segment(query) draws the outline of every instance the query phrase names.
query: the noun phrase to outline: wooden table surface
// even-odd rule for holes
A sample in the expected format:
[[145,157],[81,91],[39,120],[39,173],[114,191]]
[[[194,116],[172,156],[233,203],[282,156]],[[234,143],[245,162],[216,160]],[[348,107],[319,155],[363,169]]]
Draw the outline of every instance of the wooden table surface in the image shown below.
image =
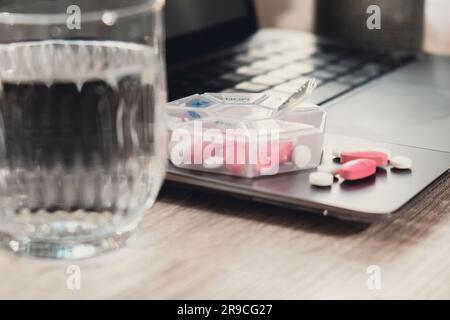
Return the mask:
[[[143,298],[234,299],[367,298],[450,298],[450,175],[447,174],[408,204],[396,220],[370,225],[344,221],[256,203],[172,187],[164,187],[154,208],[148,213],[139,230],[127,248],[87,260],[67,262],[34,259],[17,256],[5,251],[0,251],[0,298]],[[367,268],[371,265],[379,266],[381,273],[381,289],[367,289]],[[81,289],[70,290],[67,286],[69,265],[77,265],[80,269]]]

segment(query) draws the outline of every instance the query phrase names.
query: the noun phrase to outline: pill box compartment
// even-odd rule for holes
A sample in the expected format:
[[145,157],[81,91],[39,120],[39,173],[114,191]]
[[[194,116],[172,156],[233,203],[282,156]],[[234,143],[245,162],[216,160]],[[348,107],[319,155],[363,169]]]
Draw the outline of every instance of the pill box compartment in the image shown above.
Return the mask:
[[212,95],[205,94],[192,96],[170,103],[167,107],[169,118],[169,159],[175,166],[186,169],[251,178],[261,176],[278,174],[314,168],[320,164],[322,153],[326,119],[326,112],[317,106],[309,104],[303,104],[297,107],[280,110],[268,108],[258,105],[266,99],[252,96],[251,104],[246,101],[242,103],[225,103]]

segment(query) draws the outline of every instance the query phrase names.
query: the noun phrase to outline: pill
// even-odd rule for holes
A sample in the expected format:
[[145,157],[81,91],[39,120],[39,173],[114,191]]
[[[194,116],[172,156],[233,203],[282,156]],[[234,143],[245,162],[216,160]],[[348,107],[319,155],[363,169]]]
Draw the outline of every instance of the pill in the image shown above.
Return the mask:
[[384,148],[375,148],[377,149],[373,149],[373,151],[381,152],[386,154],[388,159],[388,160],[392,157],[392,153],[391,150]]
[[191,159],[192,155],[191,150],[192,146],[190,142],[191,141],[187,141],[183,140],[181,141],[171,141],[169,145],[169,157],[172,163],[177,166],[180,166],[192,163]]
[[273,175],[278,173],[279,171],[279,163],[275,161],[273,161],[267,164],[255,164],[254,167],[254,172],[260,175]]
[[357,180],[365,178],[375,174],[377,165],[375,160],[367,159],[358,159],[347,162],[340,167],[338,173],[343,179],[348,180]]
[[230,140],[232,141],[226,141],[223,149],[225,154],[226,163],[229,164],[235,164],[244,163],[248,162],[249,158],[249,152],[253,152],[249,149],[248,144],[244,141],[236,141]]
[[322,164],[317,167],[317,171],[320,172],[324,172],[329,173],[333,175],[335,175],[338,173],[340,166],[332,164]]
[[365,159],[374,160],[376,163],[376,165],[382,167],[382,166],[386,166],[388,162],[387,154],[382,152],[374,151],[353,151],[351,152],[343,152],[341,153],[340,162],[343,163],[358,159]]
[[239,175],[243,175],[245,170],[245,166],[244,164],[240,164],[228,163],[230,164],[226,164],[226,169],[231,173]]
[[312,155],[310,148],[304,145],[297,145],[294,149],[292,153],[292,160],[297,167],[299,168],[303,168],[307,166],[311,159]]
[[397,169],[411,169],[412,167],[412,161],[410,158],[402,156],[394,156],[390,161],[391,166]]
[[286,162],[291,160],[292,156],[293,147],[293,143],[290,141],[281,141],[279,145],[279,162],[281,163]]
[[223,157],[217,156],[212,156],[214,157],[210,157],[203,160],[203,167],[206,169],[217,169],[223,166],[224,162],[224,161]]
[[311,172],[309,176],[309,183],[312,185],[322,187],[330,186],[333,184],[333,180],[334,178],[332,174],[325,172]]

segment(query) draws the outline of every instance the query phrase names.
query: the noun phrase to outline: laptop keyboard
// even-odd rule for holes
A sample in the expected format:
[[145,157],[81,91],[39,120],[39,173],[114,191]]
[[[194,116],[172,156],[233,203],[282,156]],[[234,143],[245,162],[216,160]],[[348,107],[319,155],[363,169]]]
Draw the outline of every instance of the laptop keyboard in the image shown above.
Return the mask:
[[293,41],[275,40],[271,42],[239,49],[232,52],[210,58],[184,68],[169,71],[169,99],[173,100],[196,93],[209,92],[262,92],[268,90],[274,93],[289,95],[297,90],[308,78],[313,77],[318,81],[318,86],[311,98],[312,102],[320,105],[334,98],[397,68],[415,59],[415,55],[396,52],[376,52],[372,49],[368,50],[340,46],[336,44],[314,42],[310,43],[292,44]]

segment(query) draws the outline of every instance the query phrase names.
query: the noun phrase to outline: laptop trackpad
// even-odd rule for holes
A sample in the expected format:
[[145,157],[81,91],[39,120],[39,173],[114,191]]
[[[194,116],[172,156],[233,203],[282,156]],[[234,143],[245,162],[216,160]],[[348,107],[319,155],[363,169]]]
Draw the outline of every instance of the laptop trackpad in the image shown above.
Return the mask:
[[328,115],[327,131],[332,133],[387,142],[436,150],[450,152],[450,90],[436,89],[420,85],[387,81],[381,79],[368,87],[354,94],[330,104],[327,109]]

